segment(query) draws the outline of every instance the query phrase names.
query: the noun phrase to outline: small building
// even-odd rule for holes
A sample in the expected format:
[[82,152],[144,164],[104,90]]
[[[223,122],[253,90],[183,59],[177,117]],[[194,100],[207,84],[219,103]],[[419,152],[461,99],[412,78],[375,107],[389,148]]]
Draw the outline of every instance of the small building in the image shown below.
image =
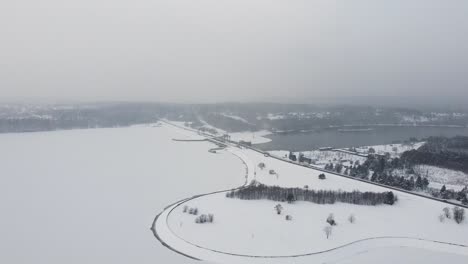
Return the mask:
[[288,158],[293,161],[297,161],[297,159],[296,155],[293,154],[293,152],[290,152]]

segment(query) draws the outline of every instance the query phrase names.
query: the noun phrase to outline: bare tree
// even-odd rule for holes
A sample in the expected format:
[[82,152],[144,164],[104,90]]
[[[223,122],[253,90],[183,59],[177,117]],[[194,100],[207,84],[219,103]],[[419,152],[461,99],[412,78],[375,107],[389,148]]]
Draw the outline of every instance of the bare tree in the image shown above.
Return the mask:
[[355,214],[351,214],[348,218],[348,220],[350,223],[354,223],[356,220],[355,216],[353,215]]
[[335,220],[334,221],[334,217],[333,213],[330,213],[326,220],[326,222],[330,224],[332,226],[336,225],[337,224]]
[[325,234],[327,239],[331,236],[332,232],[332,226],[325,226],[323,230]]
[[282,205],[281,204],[277,204],[274,208],[279,216],[279,213],[280,215],[283,209]]
[[453,209],[453,216],[455,221],[459,224],[464,221],[465,217],[465,211],[464,209],[457,206],[456,205]]
[[445,221],[446,217],[444,214],[440,214],[438,217],[438,218],[441,223]]
[[449,208],[447,207],[446,207],[442,209],[446,218],[451,219],[451,212]]
[[266,166],[264,165],[266,164],[262,162],[258,164],[258,166],[262,171]]

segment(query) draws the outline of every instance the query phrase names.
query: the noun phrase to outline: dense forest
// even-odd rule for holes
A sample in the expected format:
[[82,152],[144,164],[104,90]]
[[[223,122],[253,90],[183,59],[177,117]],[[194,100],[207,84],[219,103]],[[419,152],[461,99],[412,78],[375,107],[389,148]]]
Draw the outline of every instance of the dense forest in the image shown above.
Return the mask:
[[354,191],[350,192],[325,190],[311,190],[299,188],[284,188],[276,186],[269,186],[254,182],[246,187],[226,193],[226,197],[231,198],[236,198],[244,200],[258,200],[263,199],[287,202],[291,203],[295,201],[306,201],[321,204],[333,204],[337,202],[347,203],[361,205],[373,205],[386,204],[393,205],[398,198],[391,192],[381,192],[383,193]]
[[420,164],[432,165],[449,169],[462,171],[468,174],[468,137],[464,136],[453,137],[455,138],[436,137],[432,137],[428,139],[426,144],[417,150],[408,151],[402,154],[401,158],[403,162],[409,166]]

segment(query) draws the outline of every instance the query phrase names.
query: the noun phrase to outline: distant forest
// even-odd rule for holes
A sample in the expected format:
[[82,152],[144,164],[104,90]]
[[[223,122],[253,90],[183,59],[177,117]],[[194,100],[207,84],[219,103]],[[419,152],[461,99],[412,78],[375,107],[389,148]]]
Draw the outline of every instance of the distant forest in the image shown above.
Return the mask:
[[350,192],[325,190],[311,190],[299,188],[284,188],[276,186],[268,186],[254,182],[246,187],[226,193],[226,197],[231,198],[236,198],[244,200],[256,200],[265,199],[275,201],[286,201],[290,203],[297,201],[306,201],[321,204],[332,204],[339,202],[360,205],[373,205],[386,204],[393,205],[398,198],[391,192],[381,192],[383,193],[354,191]]
[[449,169],[461,171],[468,173],[468,137],[460,136],[454,138],[436,137],[432,137],[428,139],[426,144],[420,148],[416,150],[407,151],[402,154],[401,159],[404,163],[410,166],[420,164],[432,165]]
[[468,123],[468,111],[464,110],[456,111],[447,111],[440,113],[412,109],[341,105],[282,104],[276,103],[230,103],[208,104],[185,104],[138,102],[133,103],[119,102],[111,103],[65,104],[0,104],[0,133],[11,132],[25,132],[83,128],[108,127],[115,127],[154,122],[162,118],[190,123],[193,128],[203,128],[206,123],[229,132],[267,129],[272,131],[293,132],[349,125],[390,124],[402,124],[443,125],[452,125],[465,127]]

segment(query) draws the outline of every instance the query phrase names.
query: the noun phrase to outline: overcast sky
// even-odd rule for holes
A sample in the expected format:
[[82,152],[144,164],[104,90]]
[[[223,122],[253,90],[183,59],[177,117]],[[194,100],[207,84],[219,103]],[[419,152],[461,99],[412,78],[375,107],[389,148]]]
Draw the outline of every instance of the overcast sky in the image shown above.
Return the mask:
[[468,97],[468,1],[464,0],[348,0],[338,1],[290,0],[78,0],[1,0],[0,5],[0,94],[1,98],[39,98],[106,100],[133,100],[209,102],[217,101],[282,99],[345,96],[391,96],[424,94],[435,98],[439,96]]

